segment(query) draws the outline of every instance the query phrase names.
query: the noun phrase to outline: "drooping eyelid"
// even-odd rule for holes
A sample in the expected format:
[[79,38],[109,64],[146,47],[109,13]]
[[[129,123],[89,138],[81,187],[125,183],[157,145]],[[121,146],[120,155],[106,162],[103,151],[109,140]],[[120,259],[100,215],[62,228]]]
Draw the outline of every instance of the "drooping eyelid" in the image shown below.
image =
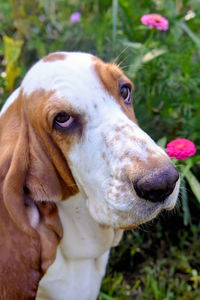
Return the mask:
[[134,88],[134,86],[132,82],[128,80],[123,79],[119,79],[118,83],[119,87],[119,91],[123,86],[126,86],[130,88],[130,89],[131,94]]
[[54,121],[56,117],[59,113],[65,113],[70,116],[74,119],[79,122],[84,116],[83,114],[76,112],[73,110],[73,111],[69,109],[65,109],[65,107],[62,111],[62,109],[58,109],[54,110],[54,112],[49,115],[48,118],[50,121],[51,119],[51,123],[54,123]]
[[63,107],[63,110],[60,106],[59,108],[54,109],[53,113],[49,112],[51,113],[50,116],[51,119],[55,119],[56,116],[60,113],[65,113],[70,116],[76,119],[79,119],[83,114],[81,112],[77,112],[74,110],[69,108]]
[[[71,125],[72,121],[73,123],[75,119],[71,116],[69,115],[66,116],[70,117],[64,122],[60,122],[55,119],[54,122],[59,126],[63,128],[67,128]],[[66,125],[67,123],[67,127]]]
[[[82,132],[82,128],[84,125],[84,114],[78,113],[71,110],[70,112],[70,114],[68,109],[58,109],[60,110],[55,110],[53,114],[51,116],[51,123],[52,125],[51,130],[53,130],[55,129],[65,134],[65,133],[69,133],[74,130],[79,130],[79,132]],[[69,126],[65,127],[60,126],[59,124],[55,122],[55,117],[61,112],[65,112],[70,115],[73,119],[73,121]]]
[[53,129],[60,130],[58,131],[64,132],[62,133],[68,132],[75,128],[77,123],[76,120],[73,120],[70,124],[70,125],[66,127],[62,127],[62,126],[55,122],[53,124]]

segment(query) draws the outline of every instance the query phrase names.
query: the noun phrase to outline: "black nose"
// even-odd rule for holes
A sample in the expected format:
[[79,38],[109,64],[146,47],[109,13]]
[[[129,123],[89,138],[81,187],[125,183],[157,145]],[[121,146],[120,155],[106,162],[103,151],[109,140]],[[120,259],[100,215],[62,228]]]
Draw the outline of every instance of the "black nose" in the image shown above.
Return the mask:
[[134,182],[134,187],[136,192],[138,196],[144,199],[148,200],[152,202],[160,202],[165,200],[173,191],[177,181],[179,179],[179,175],[177,169],[172,165],[170,165],[167,169],[159,171],[154,172],[150,174],[144,176],[140,178]]

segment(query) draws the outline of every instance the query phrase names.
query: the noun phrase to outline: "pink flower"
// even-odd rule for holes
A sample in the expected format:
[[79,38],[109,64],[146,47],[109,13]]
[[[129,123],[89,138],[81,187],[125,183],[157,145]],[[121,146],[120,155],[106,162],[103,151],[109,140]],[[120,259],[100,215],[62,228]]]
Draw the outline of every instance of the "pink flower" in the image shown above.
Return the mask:
[[75,12],[73,13],[72,13],[70,17],[70,21],[73,23],[80,21],[81,17],[81,13],[79,12]]
[[167,144],[167,148],[166,149],[167,153],[171,158],[175,158],[178,160],[184,160],[191,156],[193,156],[196,152],[195,144],[191,141],[187,139],[183,138],[179,138]]
[[144,25],[148,25],[150,29],[155,28],[157,28],[159,30],[164,30],[164,31],[168,30],[168,26],[169,24],[167,19],[158,14],[149,14],[142,16],[141,21]]

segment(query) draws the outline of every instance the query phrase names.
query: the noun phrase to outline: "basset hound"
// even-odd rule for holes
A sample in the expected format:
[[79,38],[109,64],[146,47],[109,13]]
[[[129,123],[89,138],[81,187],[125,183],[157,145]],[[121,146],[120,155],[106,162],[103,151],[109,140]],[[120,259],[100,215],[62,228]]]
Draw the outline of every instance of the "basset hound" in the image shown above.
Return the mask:
[[175,206],[179,189],[179,175],[165,152],[138,126],[133,109],[131,92],[133,85],[117,65],[105,63],[95,56],[83,53],[57,52],[48,55],[35,64],[27,73],[20,87],[10,96],[1,110],[0,119],[0,294],[0,300],[93,300],[97,298],[107,262],[110,248],[118,244],[124,230],[134,228],[158,215],[163,210],[170,210]]

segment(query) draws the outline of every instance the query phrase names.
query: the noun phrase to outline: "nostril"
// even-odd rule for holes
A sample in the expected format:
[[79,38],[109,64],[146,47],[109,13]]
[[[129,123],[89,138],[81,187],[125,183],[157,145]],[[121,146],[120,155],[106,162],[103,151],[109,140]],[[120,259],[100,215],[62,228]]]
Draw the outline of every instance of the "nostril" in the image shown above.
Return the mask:
[[151,173],[140,178],[136,181],[134,183],[134,188],[138,196],[141,198],[154,202],[164,201],[173,191],[175,187],[176,183],[179,178],[179,176],[178,172],[174,166],[172,164],[167,170],[163,170]]

